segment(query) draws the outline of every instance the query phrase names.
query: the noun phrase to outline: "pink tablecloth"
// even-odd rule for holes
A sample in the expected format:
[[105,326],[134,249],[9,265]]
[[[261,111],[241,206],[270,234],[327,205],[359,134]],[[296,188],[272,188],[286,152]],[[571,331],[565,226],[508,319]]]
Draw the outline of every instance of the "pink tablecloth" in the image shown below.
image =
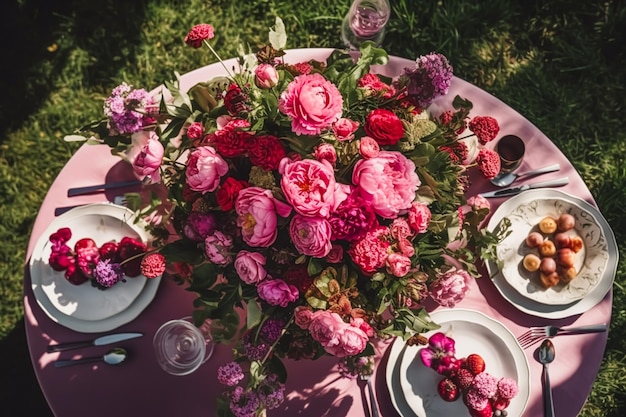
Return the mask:
[[[35,372],[52,411],[59,417],[90,416],[94,417],[177,416],[195,417],[213,415],[216,394],[222,390],[216,380],[216,368],[231,358],[229,346],[218,346],[210,360],[192,375],[181,377],[167,375],[155,363],[151,344],[152,336],[162,322],[190,314],[194,295],[164,278],[153,301],[138,318],[120,327],[119,331],[142,331],[145,337],[126,343],[132,357],[123,366],[90,365],[58,369],[51,364],[60,354],[46,354],[47,343],[81,340],[95,336],[76,333],[52,321],[39,306],[33,294],[29,270],[25,265],[25,318],[29,349]],[[364,416],[363,404],[366,398],[362,384],[339,377],[333,357],[315,361],[288,362],[287,399],[281,409],[270,412],[270,416]],[[458,94],[474,102],[473,115],[490,115],[497,119],[501,127],[500,137],[506,134],[515,134],[525,139],[527,154],[522,168],[534,168],[557,162],[561,163],[561,172],[545,175],[542,179],[569,176],[570,184],[560,189],[595,204],[591,194],[572,166],[551,141],[526,119],[496,98],[463,80],[455,78],[445,102]],[[82,146],[68,162],[51,187],[42,205],[33,229],[28,250],[29,258],[35,244],[54,217],[54,208],[82,203],[101,202],[124,190],[68,199],[66,192],[69,187],[133,178],[130,168],[102,146]],[[558,357],[551,368],[556,414],[560,417],[576,417],[590,392],[601,362],[606,344],[607,333],[554,338]],[[505,301],[488,277],[473,282],[471,291],[459,307],[477,310],[501,322],[516,336],[521,335],[531,325],[555,324],[560,325],[608,323],[611,317],[612,295],[610,291],[598,305],[583,314],[557,320],[548,320],[523,313]],[[385,379],[390,343],[377,344],[378,364],[374,377],[376,397],[383,417],[397,416]],[[533,357],[533,349],[527,349],[526,354],[531,370],[531,393],[524,417],[542,416],[541,367]],[[183,90],[223,72],[222,66],[214,64],[186,74],[182,79]],[[285,58],[291,63],[311,59],[324,60],[332,50],[326,49],[290,50]],[[389,65],[375,70],[390,76],[396,75],[413,61],[392,57]],[[485,180],[474,177],[470,194],[493,189]],[[107,347],[65,353],[60,356],[103,354]],[[236,61],[230,59],[226,64],[230,68]],[[492,200],[494,210],[501,200]]]

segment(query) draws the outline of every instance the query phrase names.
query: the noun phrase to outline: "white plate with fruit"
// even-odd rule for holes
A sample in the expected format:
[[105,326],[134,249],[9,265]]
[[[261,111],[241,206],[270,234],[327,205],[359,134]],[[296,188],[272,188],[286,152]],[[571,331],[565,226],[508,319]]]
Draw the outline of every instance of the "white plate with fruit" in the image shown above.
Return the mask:
[[500,268],[493,262],[486,264],[496,286],[505,298],[524,311],[550,318],[559,318],[581,313],[597,304],[611,288],[616,270],[618,254],[615,239],[611,228],[598,210],[586,201],[557,190],[542,189],[526,191],[504,202],[493,215],[488,224],[488,230],[494,230],[506,217],[511,223],[510,234],[500,244],[497,251]]
[[[524,352],[512,333],[502,324],[477,311],[463,309],[435,310],[430,317],[442,327],[425,334],[426,338],[440,331],[455,341],[455,357],[462,361],[471,357],[482,362],[483,368],[473,372],[487,374],[497,379],[506,378],[516,382],[518,391],[503,407],[506,412],[500,415],[521,416],[526,406],[530,393],[530,369]],[[455,385],[451,390],[457,390],[454,401],[449,397],[444,399],[450,392],[443,394],[440,383],[447,378],[423,364],[419,352],[425,346],[404,346],[404,341],[398,337],[392,346],[387,369],[387,381],[395,408],[402,416],[430,417],[471,416],[463,397],[470,388],[461,388]]]

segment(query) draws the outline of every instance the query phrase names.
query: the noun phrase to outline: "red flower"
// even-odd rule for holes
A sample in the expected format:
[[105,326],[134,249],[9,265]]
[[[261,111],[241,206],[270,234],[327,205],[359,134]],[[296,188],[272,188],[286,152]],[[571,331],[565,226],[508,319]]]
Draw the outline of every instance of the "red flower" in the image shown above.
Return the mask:
[[209,24],[200,24],[193,27],[190,31],[185,37],[184,42],[188,45],[195,48],[200,48],[204,40],[211,40],[214,36],[214,31],[213,27]]
[[230,114],[235,115],[247,112],[249,109],[247,102],[248,98],[247,96],[236,83],[229,84],[229,86],[224,97],[224,104]]
[[395,93],[395,89],[391,86],[381,81],[377,75],[369,73],[364,76],[358,81],[358,87],[366,89],[380,95],[384,98],[391,98]]
[[217,202],[220,207],[223,211],[229,211],[233,209],[238,194],[240,190],[249,186],[246,182],[237,180],[231,177],[227,177],[221,186],[217,191],[216,196]]
[[480,144],[484,145],[495,138],[499,131],[499,125],[496,119],[492,117],[488,116],[475,116],[469,123],[469,127],[476,136]]
[[148,278],[155,278],[163,274],[166,268],[165,258],[162,254],[158,253],[152,253],[143,257],[140,263],[141,273]]
[[299,74],[303,75],[310,74],[312,70],[312,65],[306,62],[300,62],[302,63],[297,63],[293,65],[293,66]]
[[490,179],[494,178],[499,172],[501,167],[500,159],[498,154],[494,151],[486,148],[484,148],[479,151],[476,161],[478,165],[479,169],[486,179]]
[[228,158],[232,158],[240,156],[245,152],[247,144],[251,134],[248,132],[230,129],[222,129],[224,130],[219,130],[207,136],[204,140],[216,148],[221,155]]
[[269,171],[277,169],[279,164],[280,160],[286,156],[286,152],[280,141],[277,137],[271,135],[255,136],[248,144],[248,154],[251,161],[255,166],[259,166]]
[[373,138],[381,145],[394,145],[404,136],[404,130],[402,122],[392,111],[385,109],[374,109],[367,117],[366,122],[364,127],[367,134]]
[[130,258],[132,259],[122,264],[122,267],[125,275],[129,277],[137,277],[141,272],[141,257],[132,258],[146,251],[146,244],[141,241],[130,237],[126,236],[121,239],[118,248],[118,258],[120,261],[124,261]]

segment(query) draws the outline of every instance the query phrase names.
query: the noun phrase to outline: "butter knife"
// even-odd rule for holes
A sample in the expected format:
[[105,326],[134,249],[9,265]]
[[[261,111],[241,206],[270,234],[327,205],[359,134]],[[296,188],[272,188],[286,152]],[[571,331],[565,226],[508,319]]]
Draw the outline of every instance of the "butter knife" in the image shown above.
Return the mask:
[[142,184],[142,182],[138,180],[131,180],[133,181],[114,182],[89,186],[70,188],[67,193],[68,197],[70,197],[92,193],[102,191],[109,189],[128,187],[138,186]]
[[129,333],[119,333],[102,336],[92,340],[72,342],[48,345],[47,350],[48,353],[64,351],[84,347],[107,345],[136,338],[143,336],[143,333],[133,332]]
[[508,188],[500,190],[482,193],[480,195],[486,198],[491,198],[506,197],[516,195],[524,191],[531,189],[563,186],[569,184],[569,178],[567,177],[557,179],[533,183],[515,187]]

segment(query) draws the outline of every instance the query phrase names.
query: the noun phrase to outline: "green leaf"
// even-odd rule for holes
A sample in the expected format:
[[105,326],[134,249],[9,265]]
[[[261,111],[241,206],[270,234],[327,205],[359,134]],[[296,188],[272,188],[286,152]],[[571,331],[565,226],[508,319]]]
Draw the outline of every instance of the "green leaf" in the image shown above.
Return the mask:
[[270,29],[269,36],[269,41],[271,45],[274,49],[279,50],[284,49],[286,45],[287,36],[284,24],[281,18],[277,16],[275,20],[275,26]]
[[262,319],[262,312],[258,304],[255,300],[251,300],[247,302],[246,308],[247,314],[246,318],[247,324],[247,328],[251,329],[260,323]]

